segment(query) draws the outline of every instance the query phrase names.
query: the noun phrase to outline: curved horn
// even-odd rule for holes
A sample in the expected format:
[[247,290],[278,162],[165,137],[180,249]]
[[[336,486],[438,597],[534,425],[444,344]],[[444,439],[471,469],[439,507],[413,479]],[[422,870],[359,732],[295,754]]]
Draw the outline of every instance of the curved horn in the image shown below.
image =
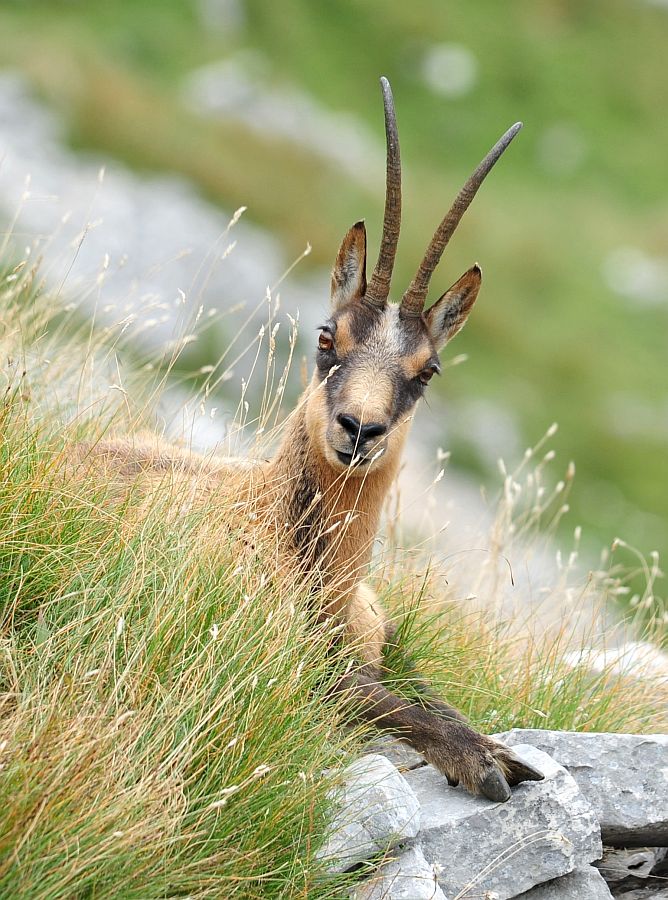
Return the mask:
[[439,262],[444,250],[463,216],[485,178],[523,125],[519,122],[509,128],[485,157],[461,189],[450,209],[435,232],[416,274],[404,295],[401,302],[401,313],[405,316],[420,316],[424,308],[431,276]]
[[401,166],[398,134],[392,93],[389,82],[384,76],[380,79],[383,96],[387,152],[386,173],[386,192],[382,238],[377,262],[366,291],[364,299],[372,305],[382,307],[387,301],[399,236],[401,213]]

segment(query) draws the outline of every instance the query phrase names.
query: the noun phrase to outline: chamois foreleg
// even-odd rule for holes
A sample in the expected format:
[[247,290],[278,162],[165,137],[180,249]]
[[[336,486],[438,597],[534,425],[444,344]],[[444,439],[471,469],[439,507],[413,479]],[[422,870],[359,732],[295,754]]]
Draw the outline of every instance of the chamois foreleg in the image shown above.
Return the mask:
[[347,634],[353,648],[364,663],[361,668],[343,677],[336,690],[347,694],[355,715],[394,735],[409,744],[445,775],[451,785],[463,784],[467,789],[497,801],[508,800],[511,787],[523,781],[543,779],[541,773],[523,763],[510,749],[471,728],[460,712],[435,695],[426,681],[419,677],[415,666],[407,657],[406,662],[415,673],[410,682],[419,694],[418,702],[410,702],[392,693],[381,683],[383,647],[394,639],[397,629],[387,618],[378,598],[368,585],[360,582],[347,604]]
[[536,770],[522,762],[510,749],[475,731],[460,719],[440,716],[421,706],[402,699],[385,688],[380,682],[380,671],[370,666],[364,666],[360,670],[341,676],[335,692],[345,694],[355,716],[369,722],[408,743],[444,774],[451,786],[460,783],[473,793],[479,793],[496,802],[507,801],[510,796],[510,787],[527,780],[541,780],[543,776]]
[[366,583],[360,582],[347,603],[347,641],[356,656],[364,663],[376,670],[384,670],[384,652],[391,646],[394,653],[401,654],[403,671],[410,674],[411,687],[419,694],[419,704],[444,717],[466,722],[465,717],[457,710],[446,703],[435,694],[429,684],[420,674],[414,662],[406,652],[395,643],[397,628],[395,624],[389,621],[382,605],[374,591]]
[[385,633],[386,637],[385,650],[391,647],[393,655],[399,654],[401,661],[402,672],[409,677],[411,687],[417,694],[416,700],[418,704],[438,715],[447,719],[453,719],[463,722],[467,722],[466,717],[458,710],[447,703],[436,694],[430,684],[421,674],[411,655],[396,643],[397,626],[393,623],[388,621],[385,625]]

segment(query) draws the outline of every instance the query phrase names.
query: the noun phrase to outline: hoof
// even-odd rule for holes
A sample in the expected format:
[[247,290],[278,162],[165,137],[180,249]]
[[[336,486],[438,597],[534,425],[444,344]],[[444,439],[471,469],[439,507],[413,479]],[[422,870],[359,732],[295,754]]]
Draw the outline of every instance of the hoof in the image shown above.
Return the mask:
[[492,770],[484,779],[480,785],[480,790],[483,795],[494,802],[505,802],[510,799],[511,795],[510,786],[499,770]]

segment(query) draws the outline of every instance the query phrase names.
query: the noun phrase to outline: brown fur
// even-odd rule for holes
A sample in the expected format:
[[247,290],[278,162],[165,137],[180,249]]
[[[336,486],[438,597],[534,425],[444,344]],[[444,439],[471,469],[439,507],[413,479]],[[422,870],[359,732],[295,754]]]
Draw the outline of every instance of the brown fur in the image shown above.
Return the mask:
[[[370,420],[385,422],[392,418],[391,396],[392,365],[413,379],[434,349],[426,326],[419,345],[403,358],[397,349],[407,342],[397,331],[401,323],[390,309],[386,321],[376,322],[376,339],[385,342],[385,354],[354,344],[346,307],[339,311],[336,336],[345,335],[340,359],[354,352],[360,358],[333,405],[327,394],[327,376],[320,378],[317,372],[288,422],[281,445],[272,460],[255,464],[212,457],[204,458],[150,439],[110,441],[76,447],[75,460],[103,469],[107,479],[121,490],[133,484],[146,497],[167,480],[178,492],[179,509],[194,504],[238,503],[240,511],[253,508],[252,530],[274,531],[283,567],[299,567],[316,575],[326,594],[326,613],[344,624],[346,637],[363,668],[345,676],[337,688],[347,696],[354,713],[407,741],[443,772],[449,780],[498,800],[508,799],[508,785],[540,775],[521,764],[509,750],[472,730],[457,711],[425,691],[422,704],[410,704],[385,689],[381,683],[383,647],[393,632],[375,592],[363,581],[387,492],[397,473],[409,426],[408,416],[394,425],[380,440],[372,440],[365,457],[372,458],[375,446],[382,445],[384,453],[363,467],[345,465],[336,458],[331,443],[341,447],[342,429],[331,426],[342,407],[364,423]],[[388,389],[375,391],[376,384]]]
[[337,691],[346,697],[354,713],[407,741],[443,772],[451,784],[459,783],[494,800],[508,800],[511,784],[543,777],[503,746],[472,730],[455,709],[423,689],[421,702],[410,704],[381,685],[383,648],[394,632],[373,590],[363,581],[388,489],[396,476],[413,409],[432,374],[439,370],[437,352],[462,328],[479,292],[482,274],[476,264],[424,314],[423,309],[429,279],[447,241],[483,177],[520,127],[509,130],[490,155],[438,229],[416,279],[399,307],[387,301],[399,230],[401,198],[399,155],[395,116],[389,84],[382,79],[388,144],[387,193],[381,253],[368,290],[366,278],[366,230],[358,221],[345,236],[338,253],[331,280],[332,317],[321,331],[314,376],[286,426],[285,436],[274,458],[254,466],[235,460],[204,459],[154,441],[119,441],[77,446],[73,462],[101,468],[110,484],[121,493],[137,489],[140,506],[159,484],[174,487],[175,514],[194,504],[205,504],[213,513],[220,502],[237,504],[240,524],[248,512],[249,535],[265,533],[272,537],[283,569],[311,574],[324,592],[324,614],[339,621],[361,666],[342,677]]

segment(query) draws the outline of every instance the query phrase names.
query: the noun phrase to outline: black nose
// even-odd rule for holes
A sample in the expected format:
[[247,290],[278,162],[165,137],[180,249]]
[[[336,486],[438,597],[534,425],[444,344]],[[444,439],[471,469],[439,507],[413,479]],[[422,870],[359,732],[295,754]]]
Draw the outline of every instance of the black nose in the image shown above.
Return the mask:
[[355,416],[344,414],[339,414],[336,419],[349,435],[354,443],[358,443],[361,445],[372,438],[379,437],[387,431],[387,426],[379,423],[370,423],[363,426]]

